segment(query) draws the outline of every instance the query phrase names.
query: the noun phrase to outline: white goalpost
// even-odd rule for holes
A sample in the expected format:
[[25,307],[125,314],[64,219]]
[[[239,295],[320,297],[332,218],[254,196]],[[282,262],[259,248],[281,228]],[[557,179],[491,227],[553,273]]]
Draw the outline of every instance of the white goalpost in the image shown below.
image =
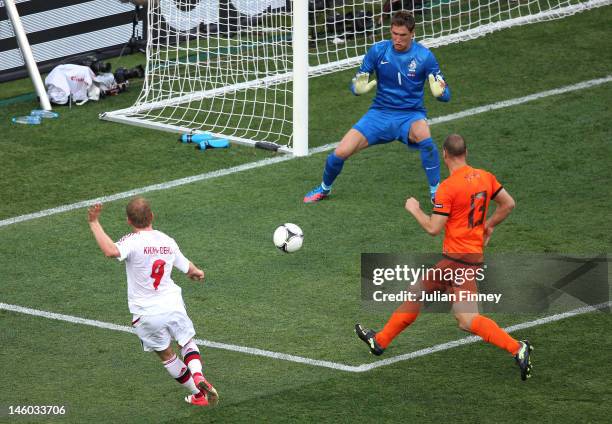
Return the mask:
[[390,0],[386,2],[382,0],[148,0],[147,59],[145,81],[139,97],[131,108],[102,113],[101,119],[173,132],[194,133],[206,132],[235,142],[304,156],[308,154],[308,78],[356,67],[371,44],[388,37],[390,16],[399,8],[413,11],[417,22],[416,35],[418,41],[430,48],[475,38],[503,28],[565,17],[581,11],[612,4],[612,0]]
[[5,11],[11,22],[13,30],[25,64],[39,100],[41,108],[48,111],[52,110],[51,104],[43,83],[39,70],[33,55],[31,47],[16,7],[14,0],[3,0]]

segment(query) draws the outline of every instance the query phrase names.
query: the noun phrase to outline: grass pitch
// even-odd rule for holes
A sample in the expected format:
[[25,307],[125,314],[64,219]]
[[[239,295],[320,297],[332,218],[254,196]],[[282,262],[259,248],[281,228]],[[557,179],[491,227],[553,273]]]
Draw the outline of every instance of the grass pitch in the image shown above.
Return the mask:
[[[510,356],[480,342],[358,374],[210,348],[202,349],[206,374],[219,390],[222,403],[215,411],[192,408],[182,402],[183,389],[169,378],[154,356],[141,353],[136,336],[0,310],[2,359],[0,419],[10,422],[182,422],[201,419],[212,422],[386,422],[405,421],[514,422],[518,420],[553,422],[603,422],[610,416],[610,314],[597,312],[517,332],[514,336],[534,342],[534,378],[523,384]],[[175,273],[200,338],[352,365],[375,361],[351,331],[355,321],[379,329],[387,315],[360,308],[359,259],[362,252],[438,252],[442,241],[426,235],[402,208],[405,197],[413,194],[425,204],[428,192],[418,156],[396,143],[367,150],[348,161],[329,201],[303,206],[301,196],[319,182],[325,153],[149,194],[156,214],[156,227],[174,236],[187,256],[207,271],[207,282],[200,286]],[[496,231],[490,247],[491,252],[609,253],[612,230],[605,203],[610,196],[612,83],[433,126],[434,139],[439,143],[451,131],[467,137],[472,165],[492,170],[517,201],[516,211]],[[243,147],[201,153],[175,142],[175,136],[96,120],[99,112],[129,105],[136,92],[77,108],[59,109],[61,118],[33,128],[9,125],[9,117],[34,109],[35,103],[13,103],[0,108],[2,169],[0,219],[270,157],[274,154]],[[511,29],[481,39],[434,50],[454,92],[451,104],[430,103],[430,117],[434,117],[612,74],[612,53],[608,47],[612,8],[606,7],[558,21]],[[90,235],[84,209],[0,227],[1,302],[129,326],[123,266],[104,258]],[[367,108],[370,98],[354,98],[344,90],[351,71],[312,80],[312,96],[311,146],[334,142]],[[450,315],[424,314],[389,347],[386,358],[463,337]],[[274,227],[286,221],[298,223],[306,234],[304,247],[297,254],[283,255],[270,243]],[[126,233],[124,200],[107,203],[101,222],[114,240]],[[5,415],[9,405],[67,405],[67,414],[61,417],[17,417]],[[25,81],[1,85],[6,98],[28,90]],[[533,317],[516,314],[495,316],[504,327]]]

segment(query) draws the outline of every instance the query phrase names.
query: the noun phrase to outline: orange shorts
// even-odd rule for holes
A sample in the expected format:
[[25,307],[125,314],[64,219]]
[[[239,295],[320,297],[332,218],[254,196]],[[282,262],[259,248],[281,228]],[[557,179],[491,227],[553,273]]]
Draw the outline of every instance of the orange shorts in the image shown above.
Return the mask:
[[439,291],[446,293],[455,293],[461,290],[474,292],[477,293],[477,281],[478,277],[482,272],[482,262],[473,262],[456,259],[446,256],[434,266],[421,281],[423,290],[427,292]]
[[[422,300],[422,293],[430,294],[435,292],[449,294],[453,294],[453,304],[455,305],[463,303],[467,304],[468,294],[478,292],[477,282],[484,277],[482,262],[461,260],[446,256],[435,265],[427,269],[425,275],[418,284],[408,290],[417,293],[417,298]],[[423,302],[407,301],[398,308],[396,312],[413,313],[418,313]],[[482,259],[481,255],[470,259]]]

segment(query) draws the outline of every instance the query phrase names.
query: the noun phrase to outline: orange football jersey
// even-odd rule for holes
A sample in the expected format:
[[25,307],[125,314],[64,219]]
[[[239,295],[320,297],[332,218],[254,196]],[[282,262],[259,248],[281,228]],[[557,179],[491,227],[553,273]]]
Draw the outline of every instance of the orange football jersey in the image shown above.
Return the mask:
[[484,235],[484,225],[486,220],[489,203],[503,188],[494,175],[484,170],[476,169],[467,165],[458,169],[450,176],[441,183],[435,196],[433,213],[448,216],[445,228],[445,234],[442,251],[446,254],[458,254],[483,253]]

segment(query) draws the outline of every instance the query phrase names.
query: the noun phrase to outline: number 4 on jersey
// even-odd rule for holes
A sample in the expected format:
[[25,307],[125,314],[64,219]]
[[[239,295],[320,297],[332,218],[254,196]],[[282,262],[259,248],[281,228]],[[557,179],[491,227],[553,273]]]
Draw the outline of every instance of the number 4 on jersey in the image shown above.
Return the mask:
[[165,271],[164,268],[166,262],[160,258],[153,263],[152,267],[152,271],[150,277],[154,279],[153,284],[154,289],[157,290]]

